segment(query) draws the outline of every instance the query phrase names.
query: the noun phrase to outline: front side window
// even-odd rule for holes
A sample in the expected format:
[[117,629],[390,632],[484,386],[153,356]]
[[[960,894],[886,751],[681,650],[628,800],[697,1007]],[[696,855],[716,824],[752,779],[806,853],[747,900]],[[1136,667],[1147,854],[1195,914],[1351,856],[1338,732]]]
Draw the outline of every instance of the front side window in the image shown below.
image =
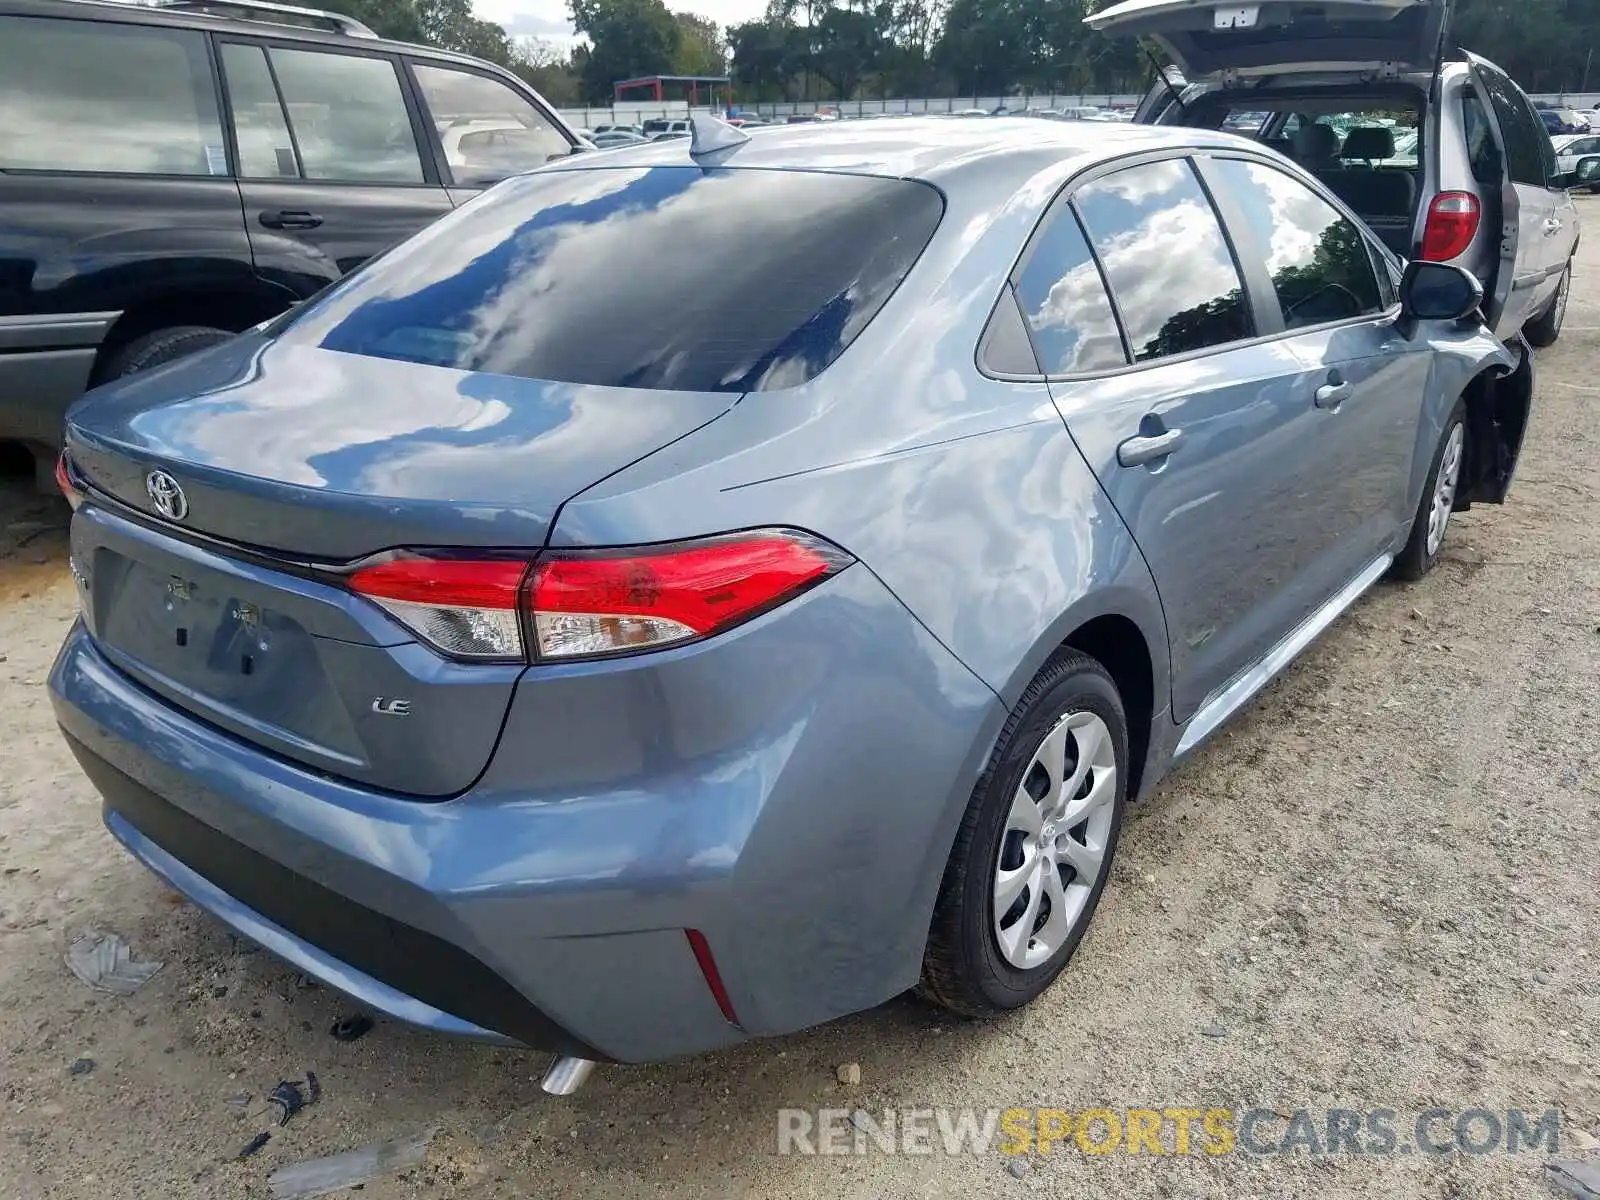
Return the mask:
[[530,169],[569,153],[573,145],[543,112],[504,83],[487,77],[453,69],[414,63],[413,71],[441,139],[453,181],[461,186],[481,186]]
[[[705,172],[696,167],[594,168],[529,173],[500,185],[366,268],[354,283],[307,307],[285,329],[283,339],[349,353],[532,379],[629,388],[737,392],[795,387],[824,370],[873,319],[920,257],[943,215],[942,195],[926,184],[900,179],[789,170],[727,169]],[[707,231],[714,231],[716,253],[707,253]]]
[[200,33],[99,22],[4,15],[0,27],[0,169],[97,172],[147,175],[226,176],[229,170],[204,37]]
[[1381,312],[1383,307],[1367,241],[1353,223],[1296,179],[1265,164],[1240,160],[1214,160],[1211,165],[1247,222],[1256,248],[1265,257],[1287,330]]
[[1123,169],[1085,184],[1074,197],[1094,249],[1103,266],[1136,361],[1147,361],[1220,345],[1252,336],[1252,327],[1244,289],[1216,215],[1187,160],[1173,159]]
[[1016,280],[1016,289],[1043,370],[1048,374],[1078,373],[1126,365],[1127,360],[1110,301],[1078,220],[1069,206],[1062,202],[1047,220]]
[[413,184],[424,181],[420,156],[394,63],[388,59],[274,47],[269,56],[288,112],[306,179],[331,181]]

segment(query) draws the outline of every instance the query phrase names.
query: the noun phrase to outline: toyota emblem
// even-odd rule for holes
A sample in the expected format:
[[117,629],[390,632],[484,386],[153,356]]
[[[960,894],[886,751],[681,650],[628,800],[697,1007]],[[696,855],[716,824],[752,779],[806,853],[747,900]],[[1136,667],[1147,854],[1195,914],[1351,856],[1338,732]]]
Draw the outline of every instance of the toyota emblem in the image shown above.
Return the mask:
[[148,474],[145,483],[147,493],[157,513],[173,521],[181,521],[188,514],[188,501],[181,487],[175,479],[166,472],[157,470]]

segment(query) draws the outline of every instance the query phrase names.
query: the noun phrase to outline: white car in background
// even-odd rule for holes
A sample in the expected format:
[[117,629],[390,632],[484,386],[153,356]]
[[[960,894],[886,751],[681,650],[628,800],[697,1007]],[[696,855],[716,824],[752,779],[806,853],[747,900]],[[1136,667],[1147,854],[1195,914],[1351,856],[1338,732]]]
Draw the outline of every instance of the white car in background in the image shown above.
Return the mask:
[[1556,153],[1559,173],[1573,173],[1580,158],[1591,155],[1600,155],[1600,134],[1589,133],[1557,135],[1551,138]]

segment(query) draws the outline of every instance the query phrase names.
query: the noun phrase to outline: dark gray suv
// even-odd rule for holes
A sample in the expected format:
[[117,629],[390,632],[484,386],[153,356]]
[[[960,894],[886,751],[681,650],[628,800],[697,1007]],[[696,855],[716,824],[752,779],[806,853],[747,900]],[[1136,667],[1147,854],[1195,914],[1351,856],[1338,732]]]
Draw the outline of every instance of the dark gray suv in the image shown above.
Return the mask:
[[[478,59],[380,39],[348,17],[268,3],[170,3],[152,8],[74,0],[0,0],[0,313],[0,437],[29,445],[46,468],[60,442],[63,410],[86,388],[220,342],[305,299],[365,260],[410,236],[495,180],[570,153],[583,144],[542,99],[516,76]],[[252,17],[238,20],[199,10],[208,7]]]

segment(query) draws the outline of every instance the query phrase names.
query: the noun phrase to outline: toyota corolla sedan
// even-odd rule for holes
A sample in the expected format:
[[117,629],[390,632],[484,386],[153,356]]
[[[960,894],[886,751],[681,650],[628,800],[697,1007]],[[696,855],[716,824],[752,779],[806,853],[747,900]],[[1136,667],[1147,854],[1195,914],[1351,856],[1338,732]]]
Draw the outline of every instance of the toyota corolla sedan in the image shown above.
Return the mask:
[[1506,498],[1529,409],[1531,363],[1484,328],[1473,277],[1447,264],[1400,264],[1316,179],[1261,145],[1222,132],[1105,123],[924,119],[770,130],[754,138],[702,120],[688,141],[567,160],[505,182],[292,314],[193,358],[98,389],[71,411],[59,479],[75,506],[70,551],[82,609],[50,677],[55,713],[119,840],[140,862],[239,932],[375,1009],[420,1026],[559,1052],[550,1087],[569,1091],[595,1061],[654,1061],[814,1025],[915,989],[963,1015],[1015,1009],[1041,993],[1068,963],[1105,891],[1124,813],[1373,584],[1429,571],[1456,510]]

